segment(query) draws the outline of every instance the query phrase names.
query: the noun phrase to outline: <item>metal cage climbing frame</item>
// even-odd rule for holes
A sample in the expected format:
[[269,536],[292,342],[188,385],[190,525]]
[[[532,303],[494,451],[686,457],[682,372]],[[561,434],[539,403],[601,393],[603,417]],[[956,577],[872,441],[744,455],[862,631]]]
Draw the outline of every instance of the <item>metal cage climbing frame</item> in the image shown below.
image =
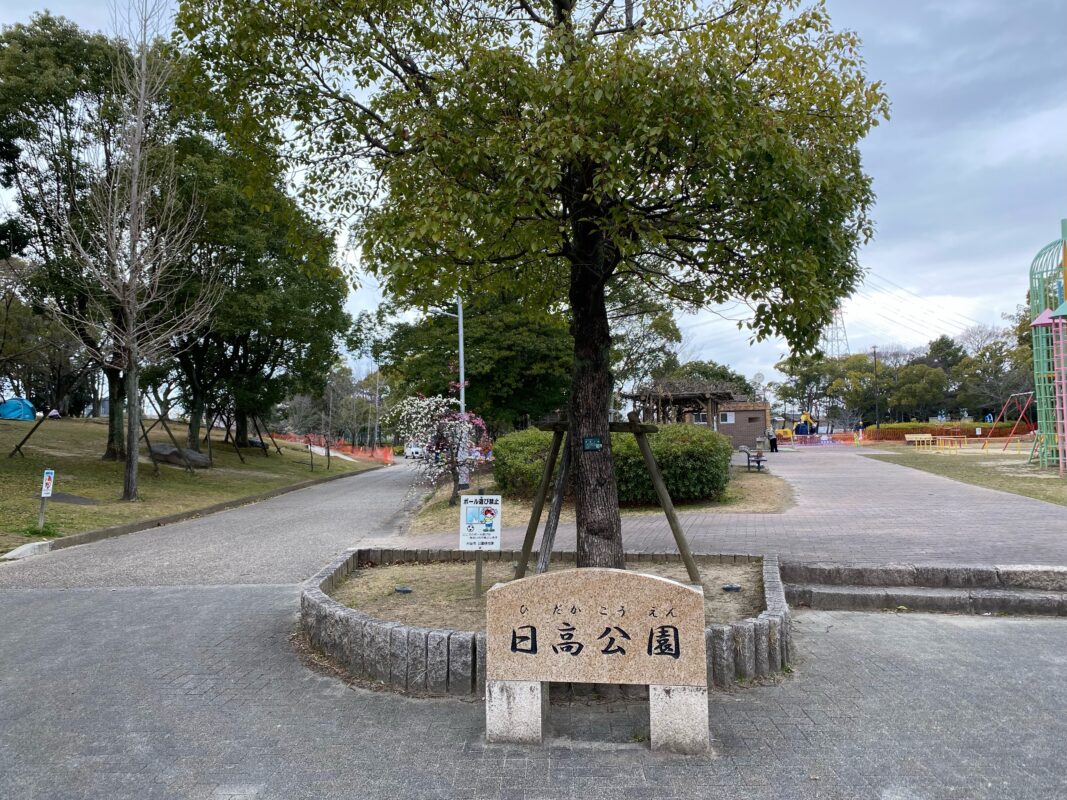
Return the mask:
[[1038,438],[1035,447],[1035,454],[1040,465],[1046,467],[1057,466],[1063,475],[1067,469],[1067,304],[1063,293],[1067,282],[1067,220],[1061,220],[1061,238],[1050,243],[1040,250],[1033,260],[1030,270],[1030,304]]

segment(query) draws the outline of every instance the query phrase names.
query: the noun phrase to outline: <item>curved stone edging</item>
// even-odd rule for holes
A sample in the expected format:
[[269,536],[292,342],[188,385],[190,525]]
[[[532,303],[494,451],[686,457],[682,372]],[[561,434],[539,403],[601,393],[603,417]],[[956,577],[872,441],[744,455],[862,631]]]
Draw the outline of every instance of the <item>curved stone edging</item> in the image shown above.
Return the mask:
[[[427,628],[380,620],[339,603],[328,595],[363,563],[381,565],[402,562],[469,561],[471,554],[460,550],[355,548],[346,551],[337,560],[303,583],[301,594],[301,624],[313,646],[354,676],[412,695],[436,695],[485,696],[485,633]],[[757,616],[728,624],[711,624],[706,629],[709,686],[723,688],[780,672],[792,662],[790,616],[776,556],[755,557],[747,554],[703,557],[723,564],[762,561],[765,610]],[[661,563],[679,560],[678,554],[632,554],[631,559]],[[484,554],[488,560],[515,561],[521,553],[507,550]],[[553,561],[574,561],[575,553],[553,553]]]

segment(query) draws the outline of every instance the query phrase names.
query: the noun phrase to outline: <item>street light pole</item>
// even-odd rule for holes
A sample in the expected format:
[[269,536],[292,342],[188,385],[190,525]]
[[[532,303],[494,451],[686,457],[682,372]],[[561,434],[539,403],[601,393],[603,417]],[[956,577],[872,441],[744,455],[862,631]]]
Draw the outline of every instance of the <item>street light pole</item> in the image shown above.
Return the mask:
[[461,413],[465,413],[465,374],[464,351],[464,324],[462,299],[460,295],[457,295],[457,310],[459,345],[459,394]]
[[[461,414],[465,414],[466,410],[465,399],[465,366],[464,343],[463,310],[462,297],[457,293],[457,314],[439,309],[439,313],[457,318],[458,324],[459,352],[459,397]],[[469,468],[464,464],[460,471],[460,489],[469,488]],[[463,448],[465,461],[467,447],[464,443]]]
[[876,423],[876,429],[880,431],[880,413],[878,383],[878,359],[877,346],[872,346],[872,349],[874,361],[874,381],[875,401]]

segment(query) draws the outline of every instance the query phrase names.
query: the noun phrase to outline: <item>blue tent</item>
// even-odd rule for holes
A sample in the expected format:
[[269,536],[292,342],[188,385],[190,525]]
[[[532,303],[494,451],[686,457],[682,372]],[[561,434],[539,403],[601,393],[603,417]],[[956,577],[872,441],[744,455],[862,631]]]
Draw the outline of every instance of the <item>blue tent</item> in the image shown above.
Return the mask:
[[0,419],[7,420],[35,420],[35,411],[33,405],[27,400],[20,398],[12,398],[0,404]]

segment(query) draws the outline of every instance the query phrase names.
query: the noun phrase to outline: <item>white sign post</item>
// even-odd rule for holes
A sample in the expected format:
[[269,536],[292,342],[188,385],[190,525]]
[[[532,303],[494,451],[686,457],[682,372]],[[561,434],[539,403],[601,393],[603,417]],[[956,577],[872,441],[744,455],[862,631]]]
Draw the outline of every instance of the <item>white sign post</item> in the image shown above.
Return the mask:
[[43,475],[42,488],[41,488],[39,513],[38,518],[38,529],[43,530],[45,523],[45,513],[47,501],[52,495],[53,486],[55,473],[53,469],[45,469]]
[[482,593],[482,580],[483,550],[499,551],[501,547],[501,522],[502,500],[500,495],[484,495],[461,495],[459,538],[461,551],[475,551],[475,597],[480,597]]

